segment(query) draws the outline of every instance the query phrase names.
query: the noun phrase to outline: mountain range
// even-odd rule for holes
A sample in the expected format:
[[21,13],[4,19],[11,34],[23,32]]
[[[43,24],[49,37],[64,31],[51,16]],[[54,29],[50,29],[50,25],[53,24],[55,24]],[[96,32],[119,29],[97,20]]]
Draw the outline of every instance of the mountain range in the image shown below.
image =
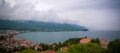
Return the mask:
[[89,30],[85,27],[73,24],[69,24],[63,23],[65,24],[58,23],[48,22],[34,21],[30,21],[16,20],[0,20],[0,30],[27,30],[34,31],[32,30],[37,31],[87,31]]

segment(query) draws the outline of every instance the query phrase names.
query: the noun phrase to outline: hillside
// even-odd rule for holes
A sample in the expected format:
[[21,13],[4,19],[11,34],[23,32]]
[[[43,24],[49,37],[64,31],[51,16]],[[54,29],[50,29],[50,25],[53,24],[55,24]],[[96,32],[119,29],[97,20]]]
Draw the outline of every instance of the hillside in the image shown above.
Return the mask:
[[20,20],[22,21],[8,20],[0,20],[0,30],[33,30],[37,31],[35,30],[42,31],[88,31],[88,29],[82,26],[71,24],[63,24],[57,23],[47,22],[43,22],[29,21],[24,21]]

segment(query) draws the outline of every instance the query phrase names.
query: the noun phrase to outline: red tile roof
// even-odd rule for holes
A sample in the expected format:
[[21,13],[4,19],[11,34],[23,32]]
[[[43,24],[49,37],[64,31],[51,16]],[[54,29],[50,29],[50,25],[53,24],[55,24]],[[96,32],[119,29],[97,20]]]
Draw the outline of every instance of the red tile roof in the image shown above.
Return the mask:
[[88,43],[92,40],[89,38],[84,38],[80,40],[80,43]]
[[60,49],[65,51],[69,49],[68,48],[66,45],[65,47],[61,47]]

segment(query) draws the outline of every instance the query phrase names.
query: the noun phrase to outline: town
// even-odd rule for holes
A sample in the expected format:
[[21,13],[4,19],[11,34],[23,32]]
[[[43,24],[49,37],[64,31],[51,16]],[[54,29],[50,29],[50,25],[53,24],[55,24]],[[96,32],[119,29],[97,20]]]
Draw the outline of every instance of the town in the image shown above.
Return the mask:
[[[88,48],[94,49],[93,50],[93,51],[91,49],[92,52],[94,53],[99,52],[104,53],[110,52],[109,51],[108,45],[110,47],[112,47],[112,45],[109,45],[114,43],[110,43],[107,39],[101,39],[95,38],[97,39],[92,39],[88,37],[75,38],[71,38],[63,42],[50,44],[38,43],[33,43],[26,39],[18,39],[14,37],[14,35],[22,33],[24,33],[24,31],[8,30],[2,31],[1,29],[0,34],[0,53],[17,53],[21,52],[22,53],[21,51],[28,50],[29,52],[27,53],[72,53],[70,52],[74,53],[71,51],[71,48],[74,49],[72,48],[76,49],[77,53],[78,52],[76,48],[73,48],[77,46],[78,46],[78,49],[80,44],[81,45],[82,45],[81,47],[85,46],[86,48],[86,45],[91,47]],[[116,51],[114,51],[119,53],[120,52],[119,50],[120,48],[117,48],[117,50],[115,46],[114,46],[115,48],[113,51],[116,49]],[[120,40],[119,38],[118,40],[114,41],[117,42],[119,45],[117,46],[120,46]],[[96,51],[98,50],[99,50],[101,51]],[[75,53],[75,51],[73,52]],[[88,52],[90,52],[89,50]],[[95,51],[96,52],[93,52],[94,51]]]

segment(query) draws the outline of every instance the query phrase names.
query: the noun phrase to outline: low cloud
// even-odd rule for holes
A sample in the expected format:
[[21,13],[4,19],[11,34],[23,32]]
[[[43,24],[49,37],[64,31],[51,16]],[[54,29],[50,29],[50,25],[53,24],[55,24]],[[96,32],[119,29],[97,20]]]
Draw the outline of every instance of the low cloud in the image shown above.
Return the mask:
[[65,23],[69,23],[85,26],[93,30],[95,29],[96,30],[104,30],[102,29],[109,30],[119,30],[120,25],[119,22],[120,18],[119,14],[120,10],[120,0],[114,0],[116,1],[110,0],[0,0],[0,19],[4,19],[17,20],[31,20],[47,22],[52,22]]

